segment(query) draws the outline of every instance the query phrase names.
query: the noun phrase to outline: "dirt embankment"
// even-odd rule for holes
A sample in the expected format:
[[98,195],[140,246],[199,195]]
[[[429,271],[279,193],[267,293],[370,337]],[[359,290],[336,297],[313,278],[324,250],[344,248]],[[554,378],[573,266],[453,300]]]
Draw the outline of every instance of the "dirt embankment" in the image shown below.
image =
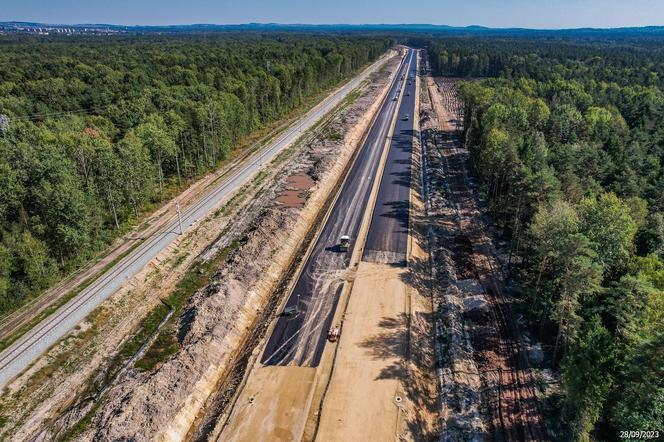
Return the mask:
[[[199,290],[191,297],[178,321],[178,335],[180,350],[151,372],[143,372],[136,369],[129,369],[105,395],[106,399],[94,415],[89,428],[80,438],[86,440],[149,439],[176,440],[184,437],[225,375],[244,339],[252,328],[283,273],[300,249],[301,243],[333,186],[338,180],[369,121],[371,110],[375,110],[378,95],[387,84],[387,72],[376,73],[363,91],[361,97],[340,112],[333,121],[282,165],[275,186],[266,189],[258,200],[261,210],[242,235],[242,244],[217,271],[209,285]],[[298,187],[295,201],[290,195],[281,205],[277,200],[288,190]],[[304,174],[313,180],[313,187],[306,189],[305,183]],[[390,71],[396,69],[396,60],[391,60]]]

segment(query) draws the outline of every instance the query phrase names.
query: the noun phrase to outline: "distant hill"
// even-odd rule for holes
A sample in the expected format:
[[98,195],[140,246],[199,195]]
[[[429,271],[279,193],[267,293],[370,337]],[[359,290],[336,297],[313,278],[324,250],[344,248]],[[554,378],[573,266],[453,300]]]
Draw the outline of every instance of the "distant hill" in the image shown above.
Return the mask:
[[278,32],[372,32],[380,31],[389,32],[395,31],[408,33],[490,35],[552,37],[581,37],[612,38],[650,36],[664,36],[664,26],[612,28],[537,29],[517,28],[492,28],[476,25],[460,27],[447,25],[417,24],[292,24],[266,23],[165,25],[150,26],[146,25],[133,26],[105,24],[56,24],[10,21],[0,23],[0,33],[82,34],[88,33],[99,34],[114,34],[121,33],[136,34],[159,33],[202,33],[235,31]]

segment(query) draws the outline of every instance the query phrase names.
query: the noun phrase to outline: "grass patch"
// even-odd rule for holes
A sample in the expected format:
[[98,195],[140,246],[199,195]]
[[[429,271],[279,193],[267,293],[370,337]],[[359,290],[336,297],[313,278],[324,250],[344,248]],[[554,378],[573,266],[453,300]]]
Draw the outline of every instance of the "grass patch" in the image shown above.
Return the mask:
[[146,317],[142,322],[137,332],[123,344],[120,350],[111,360],[109,364],[109,368],[106,373],[103,380],[103,384],[100,388],[112,381],[128,360],[136,354],[141,347],[153,334],[157,332],[159,325],[171,310],[167,305],[161,303],[154,308]]
[[189,255],[189,253],[185,252],[178,255],[177,256],[173,265],[173,268],[179,267]]
[[[144,371],[152,371],[162,363],[170,356],[179,350],[180,344],[177,335],[177,326],[179,317],[186,303],[194,292],[210,283],[212,277],[222,263],[227,259],[231,252],[237,249],[241,244],[241,240],[236,240],[216,254],[214,258],[208,261],[196,263],[192,268],[177,285],[175,289],[164,302],[173,310],[173,314],[157,333],[159,333],[155,340],[135,364],[135,368]],[[165,318],[169,311],[164,304],[164,310],[153,310],[154,317],[152,323],[156,322],[157,326]],[[149,333],[141,342],[145,341],[152,333]],[[132,355],[141,347],[137,346]]]
[[327,136],[328,139],[332,141],[339,141],[343,140],[344,136],[344,135],[338,132],[334,131],[330,131],[330,132]]
[[74,440],[79,436],[89,427],[96,412],[102,404],[105,398],[100,398],[91,408],[82,419],[77,422],[71,427],[66,430],[57,440],[61,442],[70,441]]

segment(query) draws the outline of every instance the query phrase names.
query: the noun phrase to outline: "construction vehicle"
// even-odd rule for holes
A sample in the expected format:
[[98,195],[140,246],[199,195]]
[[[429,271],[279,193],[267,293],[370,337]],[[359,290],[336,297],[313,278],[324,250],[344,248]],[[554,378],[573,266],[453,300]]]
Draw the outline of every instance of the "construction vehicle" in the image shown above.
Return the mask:
[[338,339],[340,335],[340,328],[335,326],[330,328],[327,335],[327,339],[331,342],[336,342]]
[[350,237],[346,235],[342,235],[340,238],[339,243],[339,251],[343,252],[347,252],[349,248],[350,242]]

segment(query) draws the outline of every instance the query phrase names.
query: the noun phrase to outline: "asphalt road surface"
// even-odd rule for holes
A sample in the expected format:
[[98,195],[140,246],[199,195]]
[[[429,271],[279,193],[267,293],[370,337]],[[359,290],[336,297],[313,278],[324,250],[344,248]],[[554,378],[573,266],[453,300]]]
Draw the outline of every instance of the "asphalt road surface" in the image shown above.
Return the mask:
[[[265,365],[281,365],[318,366],[343,284],[343,278],[348,266],[377,173],[386,141],[398,103],[395,99],[406,80],[401,79],[414,61],[414,51],[410,49],[389,91],[331,210],[324,226],[296,281],[285,308],[296,307],[298,312],[290,316],[279,316],[260,361]],[[351,239],[349,250],[343,253],[338,250],[339,237],[349,235]]]
[[382,177],[363,253],[363,261],[405,265],[406,259],[408,237],[412,155],[415,132],[414,128],[417,66],[414,60],[409,69],[404,94],[399,109],[399,113]]
[[[125,281],[132,277],[174,241],[178,235],[178,225],[176,215],[172,220],[161,230],[149,238],[89,286],[6,349],[0,355],[0,386],[4,385],[60,339],[112,294],[116,292]],[[332,95],[311,110],[297,122],[287,129],[265,148],[241,165],[226,178],[219,181],[208,193],[182,213],[183,231],[189,230],[195,221],[204,217],[246,183],[267,163],[298,139],[302,133],[312,127],[343,100],[353,90],[372,73],[382,66],[382,60],[372,65],[339,89]]]

